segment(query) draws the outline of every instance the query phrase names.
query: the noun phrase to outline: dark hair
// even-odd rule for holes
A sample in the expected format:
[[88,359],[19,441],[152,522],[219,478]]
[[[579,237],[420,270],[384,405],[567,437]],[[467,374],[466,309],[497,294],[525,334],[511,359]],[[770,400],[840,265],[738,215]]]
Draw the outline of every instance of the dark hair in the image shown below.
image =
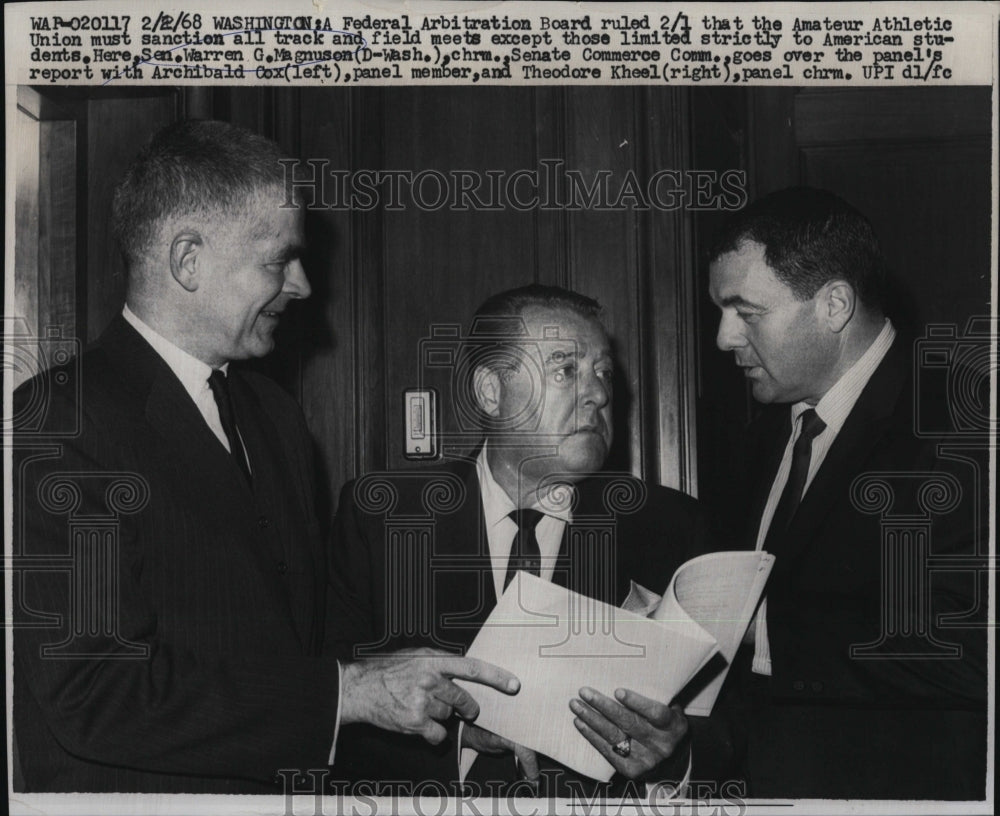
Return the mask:
[[115,191],[112,209],[112,226],[115,237],[129,267],[139,262],[153,240],[162,222],[169,217],[197,213],[234,216],[244,212],[253,197],[266,188],[284,183],[283,166],[278,162],[285,156],[275,142],[228,123],[209,120],[186,120],[168,126],[157,132],[128,169]]
[[868,306],[881,307],[886,274],[885,265],[877,237],[867,218],[841,198],[825,190],[806,187],[793,187],[766,195],[732,216],[710,247],[709,261],[714,261],[724,254],[738,250],[745,241],[760,243],[765,248],[765,259],[779,281],[786,285],[801,299],[811,298],[824,284],[833,279],[843,279],[853,286],[860,301]]

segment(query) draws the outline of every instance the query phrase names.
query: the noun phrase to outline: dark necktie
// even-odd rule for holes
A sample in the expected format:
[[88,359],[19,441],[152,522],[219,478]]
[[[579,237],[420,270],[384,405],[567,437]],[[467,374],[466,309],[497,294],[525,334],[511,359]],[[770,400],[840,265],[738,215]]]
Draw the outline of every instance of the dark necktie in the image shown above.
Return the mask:
[[229,441],[230,451],[249,483],[251,477],[241,438],[238,429],[235,412],[226,374],[216,368],[209,377],[208,382],[214,396],[223,429]]
[[808,409],[801,414],[801,431],[793,446],[791,466],[788,477],[770,524],[763,548],[766,551],[774,553],[775,544],[779,542],[794,516],[802,497],[810,465],[812,440],[827,427],[814,409]]
[[536,526],[543,517],[543,513],[534,509],[523,509],[512,511],[508,516],[517,524],[518,529],[512,543],[504,586],[505,590],[518,570],[525,571],[537,576],[540,575],[541,563],[541,556],[536,534]]

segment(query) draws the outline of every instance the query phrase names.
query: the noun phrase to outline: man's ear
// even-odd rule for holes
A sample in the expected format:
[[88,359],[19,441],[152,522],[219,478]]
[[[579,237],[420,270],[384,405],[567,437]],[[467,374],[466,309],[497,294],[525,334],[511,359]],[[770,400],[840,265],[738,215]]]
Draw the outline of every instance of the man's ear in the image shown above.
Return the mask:
[[821,312],[820,317],[832,332],[839,333],[846,327],[854,315],[857,304],[856,292],[851,284],[847,281],[836,279],[825,284],[818,300]]
[[203,245],[203,237],[196,231],[185,231],[175,235],[170,245],[170,265],[172,277],[186,290],[192,292],[197,290],[200,282],[199,277],[198,255]]
[[486,365],[479,365],[474,369],[473,380],[473,395],[479,408],[487,415],[494,418],[498,416],[502,385],[498,374]]

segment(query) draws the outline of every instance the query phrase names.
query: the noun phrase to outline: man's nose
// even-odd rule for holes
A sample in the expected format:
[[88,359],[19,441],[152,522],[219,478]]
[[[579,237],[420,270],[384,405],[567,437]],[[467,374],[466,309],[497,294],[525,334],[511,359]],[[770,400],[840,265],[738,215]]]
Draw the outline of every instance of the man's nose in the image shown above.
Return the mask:
[[311,287],[309,283],[300,259],[294,259],[286,266],[285,273],[285,281],[282,291],[287,294],[295,298],[304,299],[309,297],[311,293]]
[[741,330],[738,316],[733,314],[722,313],[717,333],[716,342],[719,349],[723,351],[730,351],[743,346],[746,342]]
[[581,398],[584,405],[593,405],[599,410],[610,403],[612,396],[612,385],[610,379],[606,379],[595,372],[591,372],[584,379],[581,385]]

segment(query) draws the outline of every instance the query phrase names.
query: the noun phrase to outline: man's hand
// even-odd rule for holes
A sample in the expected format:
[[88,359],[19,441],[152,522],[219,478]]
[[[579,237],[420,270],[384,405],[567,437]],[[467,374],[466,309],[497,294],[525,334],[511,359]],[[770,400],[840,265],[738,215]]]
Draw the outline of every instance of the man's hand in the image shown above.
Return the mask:
[[[576,716],[573,724],[618,772],[628,778],[654,782],[658,781],[658,767],[672,755],[687,733],[688,724],[680,706],[667,706],[626,689],[617,689],[613,699],[587,687],[580,689],[581,700],[570,700],[570,708]],[[625,757],[614,752],[613,747],[627,738],[631,738],[629,754]]]
[[409,734],[419,734],[432,744],[438,744],[446,738],[447,731],[439,722],[449,719],[454,713],[469,722],[478,716],[479,706],[468,692],[452,682],[453,677],[489,685],[505,693],[514,694],[520,689],[519,680],[513,675],[491,664],[472,658],[455,656],[436,650],[425,648],[400,652],[384,657],[366,659],[343,665],[341,697],[341,723],[366,722],[387,730]]
[[539,777],[539,768],[537,756],[534,751],[512,741],[470,723],[465,723],[462,728],[462,748],[471,748],[481,753],[500,754],[511,752],[516,756],[523,777],[533,784],[537,785]]

